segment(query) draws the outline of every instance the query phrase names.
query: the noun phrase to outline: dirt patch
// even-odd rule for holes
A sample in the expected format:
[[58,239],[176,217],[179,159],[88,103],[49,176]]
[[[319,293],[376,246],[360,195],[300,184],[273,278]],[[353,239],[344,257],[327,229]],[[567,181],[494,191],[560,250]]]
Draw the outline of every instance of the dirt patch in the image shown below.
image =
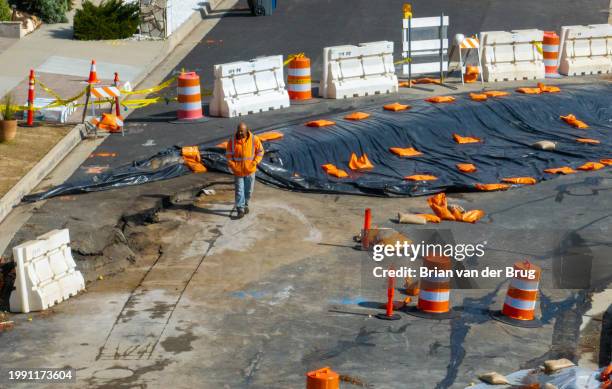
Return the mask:
[[0,169],[3,173],[0,177],[0,197],[4,196],[31,168],[45,156],[48,151],[52,148],[71,130],[72,126],[49,125],[45,126],[29,128],[25,127],[19,127],[17,131],[17,138],[13,141],[4,143],[0,143]]

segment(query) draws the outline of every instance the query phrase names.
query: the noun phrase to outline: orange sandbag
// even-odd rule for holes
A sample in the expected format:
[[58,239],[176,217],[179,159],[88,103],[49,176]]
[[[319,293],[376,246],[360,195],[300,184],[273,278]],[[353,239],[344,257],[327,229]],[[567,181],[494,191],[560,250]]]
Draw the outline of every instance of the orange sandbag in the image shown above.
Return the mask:
[[370,114],[362,112],[354,112],[344,117],[344,119],[349,120],[362,120],[367,118],[370,117]]
[[468,137],[461,136],[457,134],[453,134],[454,141],[460,144],[479,143],[483,141],[480,138],[467,136]]
[[438,79],[429,78],[425,77],[427,78],[420,78],[413,81],[413,84],[435,84],[440,85],[441,83],[442,82]]
[[422,174],[424,175],[413,175],[404,177],[404,179],[414,181],[430,181],[437,180],[437,177],[432,175]]
[[353,170],[361,170],[370,169],[374,168],[373,164],[368,160],[367,154],[364,153],[361,157],[357,157],[356,153],[352,153],[350,159],[349,164],[349,168]]
[[475,165],[474,164],[466,163],[459,163],[455,165],[459,171],[467,173],[472,173],[477,171],[477,169]]
[[602,143],[598,140],[589,138],[577,138],[576,141],[581,143],[592,144],[598,144]]
[[411,82],[407,81],[400,81],[398,84],[399,87],[409,87],[411,86]]
[[474,223],[479,220],[483,217],[485,216],[485,212],[481,210],[470,210],[462,214],[461,221],[470,223]]
[[584,164],[577,168],[578,170],[587,171],[592,171],[601,169],[607,166],[602,163],[598,162],[588,162]]
[[474,223],[480,219],[486,214],[481,210],[476,210],[464,211],[458,207],[453,207],[450,210],[447,204],[446,195],[442,192],[431,197],[427,200],[430,207],[439,218],[443,220],[467,222]]
[[256,136],[263,142],[270,141],[280,139],[284,137],[284,134],[274,131],[269,131],[271,132],[267,132],[259,134]]
[[414,148],[413,147],[407,148],[391,147],[389,150],[393,153],[401,157],[414,157],[423,155],[424,154],[420,152]]
[[545,169],[544,171],[545,173],[554,174],[571,174],[576,173],[576,171],[569,167],[565,166],[563,167],[557,168],[553,168]]
[[408,105],[406,105],[395,102],[395,103],[384,105],[383,108],[384,110],[391,111],[395,112],[400,111],[406,110],[412,108]]
[[456,221],[462,221],[463,215],[464,210],[461,209],[457,207],[452,207],[452,206],[448,208]]
[[186,146],[181,149],[181,153],[185,164],[190,168],[190,170],[196,173],[203,173],[207,171],[205,167],[201,162],[201,157],[198,146]]
[[612,378],[612,363],[605,368],[601,371],[599,377],[600,381],[604,382]]
[[323,127],[333,125],[337,124],[336,123],[332,121],[326,120],[314,120],[316,121],[311,121],[307,123],[306,122],[306,126],[311,127]]
[[322,167],[326,173],[332,176],[339,178],[344,178],[348,177],[348,176],[347,172],[343,170],[336,167],[335,165],[331,164],[324,164],[326,165],[322,165]]
[[430,214],[415,214],[427,220],[427,222],[434,223],[440,223],[441,221],[440,217],[436,216],[438,215]]
[[115,114],[107,113],[102,113],[101,121],[96,119],[91,123],[96,125],[99,129],[107,131],[113,133],[120,132],[123,125],[123,120],[124,120],[122,116],[116,116]]
[[469,95],[472,101],[486,101],[488,97],[486,94],[470,93]]
[[533,88],[523,87],[521,88],[517,88],[516,91],[525,94],[538,94],[542,93],[541,89],[539,88]]
[[533,185],[537,183],[536,179],[532,177],[507,177],[509,178],[504,178],[503,177],[502,182],[514,184],[529,185]]
[[482,92],[489,97],[500,97],[507,96],[511,93],[504,91],[484,91],[486,92]]
[[558,87],[554,86],[548,86],[542,83],[538,83],[538,87],[541,91],[543,93],[558,93],[562,90]]
[[585,122],[578,120],[573,114],[569,114],[565,116],[561,116],[559,117],[563,120],[568,124],[574,127],[581,129],[586,129],[589,127]]
[[446,197],[445,193],[439,193],[435,195],[428,198],[428,203],[430,207],[433,211],[440,219],[454,221],[455,217],[452,214],[448,208],[447,203]]
[[475,184],[476,189],[483,191],[490,191],[505,190],[507,189],[511,186],[507,184],[494,183],[490,184],[482,184],[479,183]]
[[433,103],[447,103],[454,102],[455,100],[455,98],[451,96],[436,96],[432,97],[425,99],[425,101]]
[[467,67],[466,65],[466,70],[464,76],[463,76],[465,84],[466,83],[472,83],[477,81],[478,80],[479,70],[477,66],[468,65]]
[[612,165],[612,159],[601,159],[600,162],[601,163],[607,166]]

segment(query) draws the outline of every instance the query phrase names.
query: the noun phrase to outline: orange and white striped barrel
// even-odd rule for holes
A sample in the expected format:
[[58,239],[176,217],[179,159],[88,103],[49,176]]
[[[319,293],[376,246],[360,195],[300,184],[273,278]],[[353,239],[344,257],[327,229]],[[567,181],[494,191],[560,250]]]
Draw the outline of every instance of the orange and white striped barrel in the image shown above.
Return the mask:
[[187,72],[180,75],[178,79],[178,89],[177,93],[178,95],[179,109],[177,114],[178,120],[191,120],[203,118],[200,83],[200,77],[194,72]]
[[560,39],[558,35],[553,31],[545,31],[542,44],[542,48],[545,68],[545,78],[559,78],[560,76],[558,72],[558,59],[559,53]]
[[[446,277],[422,277],[420,281],[419,293],[418,297],[417,310],[430,313],[445,313],[450,311],[450,278]],[[423,266],[430,270],[446,271],[452,269],[451,259],[447,257],[430,256],[423,258]]]
[[[538,292],[539,282],[541,275],[541,268],[527,261],[515,263],[513,267],[516,274],[513,278],[509,286],[502,311],[502,314],[512,319],[529,321],[535,319],[535,310]],[[533,279],[529,278],[527,271],[533,271]]]
[[288,73],[287,88],[290,99],[295,100],[307,100],[312,98],[311,85],[311,70],[310,59],[307,57],[296,57],[288,64]]

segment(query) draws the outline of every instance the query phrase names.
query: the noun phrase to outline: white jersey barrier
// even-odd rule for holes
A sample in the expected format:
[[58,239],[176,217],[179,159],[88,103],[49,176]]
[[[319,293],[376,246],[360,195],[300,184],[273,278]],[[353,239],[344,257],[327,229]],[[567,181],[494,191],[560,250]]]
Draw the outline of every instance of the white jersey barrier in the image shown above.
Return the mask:
[[233,117],[289,107],[289,96],[285,86],[283,71],[283,56],[260,57],[249,61],[244,61],[215,65],[214,70],[215,78],[213,96],[210,106],[210,112],[211,116]]
[[499,31],[481,32],[480,37],[483,72],[485,81],[490,82],[516,80],[545,79],[545,70],[542,47],[543,31],[532,29],[530,30],[516,30],[509,32]]
[[610,73],[612,72],[612,24],[600,24],[598,25],[576,26],[563,26],[561,32],[561,52],[559,70],[561,74],[572,76],[580,75]]
[[11,294],[9,302],[11,312],[26,312],[44,310],[75,295],[85,287],[84,279],[80,271],[76,270],[76,266],[71,253],[69,233],[68,229],[53,230],[39,237],[35,240],[26,242],[13,248],[13,254],[16,265],[16,279],[15,284],[16,288]]
[[393,61],[393,42],[386,41],[361,43],[357,46],[349,45],[323,48],[323,64],[322,79],[320,85],[320,97],[337,99],[398,92],[398,82]]

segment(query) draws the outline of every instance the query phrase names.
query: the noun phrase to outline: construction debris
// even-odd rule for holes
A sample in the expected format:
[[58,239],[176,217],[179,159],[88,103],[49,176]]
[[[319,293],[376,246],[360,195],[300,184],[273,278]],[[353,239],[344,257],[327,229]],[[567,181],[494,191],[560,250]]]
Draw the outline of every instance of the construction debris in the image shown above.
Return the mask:
[[575,364],[569,360],[564,358],[560,359],[554,360],[548,360],[544,362],[545,370],[547,374],[550,374],[556,371],[566,368],[570,367],[575,366]]
[[496,372],[489,372],[484,374],[480,374],[478,378],[484,382],[494,385],[506,385],[510,384],[506,377]]
[[398,222],[402,224],[414,224],[423,225],[427,223],[426,219],[418,215],[409,213],[403,213],[399,212],[398,215]]
[[[541,368],[522,370],[509,374],[504,377],[513,388],[515,387],[525,389],[529,388],[546,389],[564,388],[565,389],[599,389],[603,387],[600,378],[600,374],[603,369],[595,371],[575,366],[572,362],[572,366],[558,369],[550,374],[545,373],[545,368]],[[467,387],[470,389],[495,389],[498,384],[482,383],[477,385]],[[567,365],[567,362],[560,363],[567,360],[556,360],[555,366]]]

